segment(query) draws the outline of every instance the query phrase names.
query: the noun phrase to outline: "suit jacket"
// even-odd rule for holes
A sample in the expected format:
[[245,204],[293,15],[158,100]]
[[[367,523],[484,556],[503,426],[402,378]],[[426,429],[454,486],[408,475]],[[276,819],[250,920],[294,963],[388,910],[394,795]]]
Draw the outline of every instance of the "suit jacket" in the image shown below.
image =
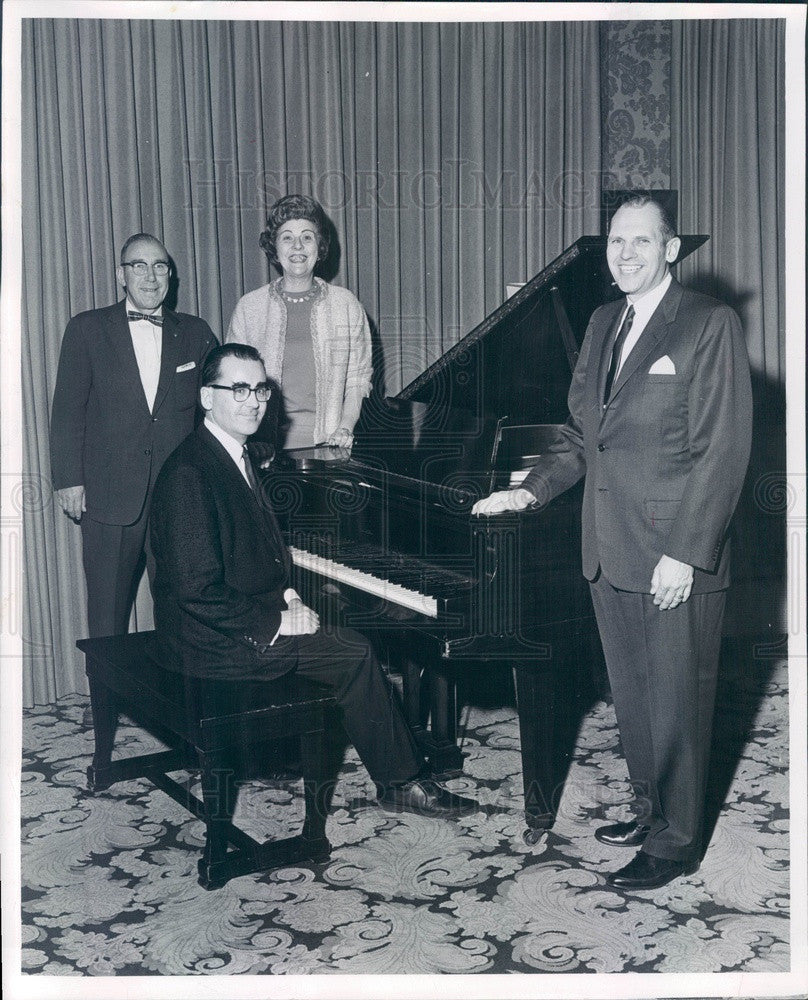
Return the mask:
[[[664,554],[695,567],[694,594],[723,589],[729,584],[728,528],[744,479],[751,447],[752,401],[748,358],[739,318],[731,308],[713,298],[687,290],[674,280],[621,369],[604,409],[603,392],[611,354],[611,342],[625,299],[599,307],[590,320],[569,392],[569,418],[555,447],[542,457],[523,483],[541,502],[547,502],[586,474],[582,516],[582,555],[584,575],[591,581],[601,567],[606,579],[619,589],[648,593],[656,562]],[[652,367],[667,355],[676,373],[651,373]]]
[[272,511],[262,496],[252,492],[232,458],[203,424],[171,454],[158,477],[153,496],[150,531],[155,562],[154,601],[159,660],[166,666],[196,676],[226,678],[277,676],[297,666],[296,644],[281,636],[273,645],[286,604],[283,594],[290,585],[291,561]]
[[163,309],[161,370],[155,403],[150,413],[143,389],[126,316],[126,304],[124,300],[112,306],[82,313],[70,320],[63,338],[52,407],[51,428],[51,462],[54,488],[85,485],[87,514],[98,522],[123,525],[134,523],[143,510],[147,495],[165,459],[193,428],[196,421],[198,393],[202,363],[216,340],[206,322],[196,317]]

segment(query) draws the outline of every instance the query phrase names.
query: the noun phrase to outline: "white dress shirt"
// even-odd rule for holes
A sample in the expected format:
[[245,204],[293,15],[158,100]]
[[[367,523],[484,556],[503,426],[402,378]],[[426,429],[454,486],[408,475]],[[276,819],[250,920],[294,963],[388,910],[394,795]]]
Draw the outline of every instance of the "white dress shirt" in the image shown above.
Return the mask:
[[634,306],[634,317],[630,332],[626,338],[615,373],[614,380],[616,382],[623,364],[638,341],[640,337],[668,289],[672,280],[672,276],[669,272],[660,284],[635,300],[628,299],[617,330],[619,330],[629,306]]
[[[153,408],[160,376],[162,345],[162,327],[156,325],[147,320],[127,320],[141,380],[150,412]],[[135,307],[127,297],[126,302],[127,311],[144,312]],[[157,309],[153,315],[162,316],[162,309]]]
[[252,489],[247,474],[243,459],[244,453],[242,444],[240,443],[228,433],[206,416],[204,420],[204,425],[210,432],[223,446],[238,468],[247,485]]

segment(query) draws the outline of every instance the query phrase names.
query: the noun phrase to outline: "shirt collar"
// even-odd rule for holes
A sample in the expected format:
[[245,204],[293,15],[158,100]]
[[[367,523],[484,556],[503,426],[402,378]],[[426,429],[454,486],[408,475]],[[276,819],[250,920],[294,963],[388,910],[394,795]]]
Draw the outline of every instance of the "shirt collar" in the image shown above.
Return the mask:
[[233,437],[206,416],[204,420],[204,425],[210,432],[223,446],[236,464],[240,466],[243,453],[243,446]]
[[659,284],[636,300],[627,304],[634,306],[635,322],[640,321],[647,321],[654,312],[667,292],[672,280],[672,276],[669,272],[666,276]]

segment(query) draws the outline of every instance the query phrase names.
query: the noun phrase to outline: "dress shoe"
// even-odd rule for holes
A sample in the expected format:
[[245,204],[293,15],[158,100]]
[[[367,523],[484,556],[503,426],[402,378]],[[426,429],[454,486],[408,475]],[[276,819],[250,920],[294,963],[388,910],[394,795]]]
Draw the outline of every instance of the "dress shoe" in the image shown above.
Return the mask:
[[657,857],[641,851],[622,869],[607,875],[606,880],[609,885],[621,889],[640,890],[658,888],[665,885],[680,876],[692,874],[699,869],[699,862],[676,861]]
[[643,843],[650,829],[648,825],[641,824],[635,821],[621,822],[601,827],[595,830],[595,838],[602,843],[612,846],[638,846]]
[[411,812],[421,815],[435,817],[451,817],[463,815],[478,811],[481,807],[476,801],[448,792],[431,779],[425,778],[418,778],[404,784],[388,788],[379,798],[379,803],[386,811]]

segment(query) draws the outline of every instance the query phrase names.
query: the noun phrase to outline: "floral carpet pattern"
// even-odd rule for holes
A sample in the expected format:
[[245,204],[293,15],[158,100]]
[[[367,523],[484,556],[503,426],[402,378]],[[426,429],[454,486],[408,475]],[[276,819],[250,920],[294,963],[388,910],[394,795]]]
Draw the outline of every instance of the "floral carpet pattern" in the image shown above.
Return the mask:
[[[583,716],[555,827],[534,846],[524,844],[518,724],[514,707],[472,708],[464,731],[465,773],[447,786],[476,798],[486,810],[454,821],[386,814],[375,804],[373,785],[351,748],[340,773],[327,829],[334,850],[328,863],[235,878],[220,890],[208,893],[197,884],[196,867],[204,826],[144,778],[120,783],[92,798],[85,790],[85,771],[92,753],[92,733],[81,724],[87,699],[76,695],[26,713],[23,748],[22,854],[23,972],[33,975],[112,976],[364,973],[696,972],[783,972],[789,969],[788,704],[786,664],[771,664],[730,679],[719,693],[714,754],[718,774],[712,836],[699,872],[654,891],[621,894],[605,884],[604,873],[626,864],[634,850],[605,847],[591,835],[600,821],[628,818],[629,789],[612,707],[597,700]],[[303,816],[300,787],[251,781],[241,786],[236,822],[258,839],[294,834]],[[115,747],[122,756],[160,748],[155,738],[123,718]]]

